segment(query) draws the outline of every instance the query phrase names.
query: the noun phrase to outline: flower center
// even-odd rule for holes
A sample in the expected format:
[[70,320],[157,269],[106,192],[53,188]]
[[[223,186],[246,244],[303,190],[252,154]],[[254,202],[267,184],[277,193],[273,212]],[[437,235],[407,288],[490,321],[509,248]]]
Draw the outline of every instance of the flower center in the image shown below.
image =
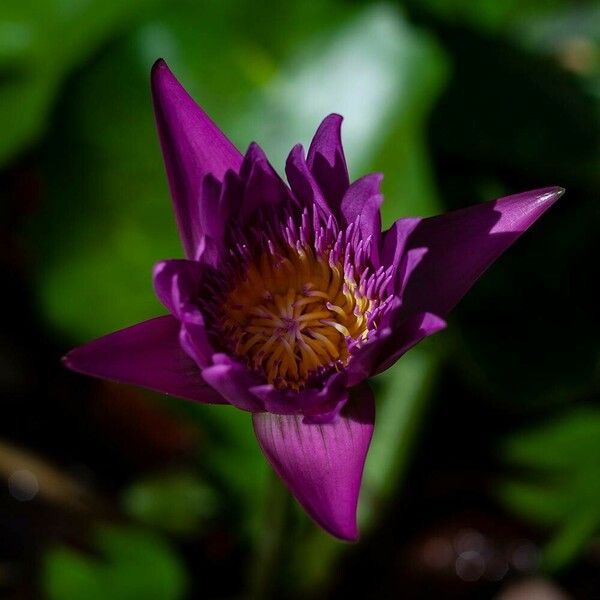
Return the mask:
[[353,348],[366,339],[372,326],[371,317],[380,301],[370,291],[365,277],[355,278],[354,269],[330,251],[318,253],[306,244],[297,243],[262,253],[258,259],[249,263],[246,269],[234,282],[225,298],[221,320],[224,333],[230,341],[236,354],[245,358],[251,368],[263,370],[269,383],[279,388],[289,387],[296,390],[302,389],[311,376],[329,368],[339,369],[347,365]]

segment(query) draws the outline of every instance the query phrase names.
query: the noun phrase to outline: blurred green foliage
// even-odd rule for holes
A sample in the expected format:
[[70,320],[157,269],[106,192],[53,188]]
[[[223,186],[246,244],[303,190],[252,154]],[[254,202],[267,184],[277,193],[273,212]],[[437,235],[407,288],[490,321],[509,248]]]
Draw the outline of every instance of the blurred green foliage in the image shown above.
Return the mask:
[[45,554],[42,574],[46,597],[50,600],[105,600],[109,598],[116,600],[136,600],[140,598],[151,600],[177,600],[186,596],[187,576],[177,556],[166,542],[148,531],[99,525],[95,531],[93,551],[98,555],[86,555],[65,547],[52,548]]
[[503,442],[502,455],[515,472],[514,478],[504,481],[499,490],[500,496],[507,506],[531,521],[556,531],[546,546],[543,556],[543,566],[550,571],[560,570],[572,563],[592,536],[600,529],[600,412],[599,408],[583,407],[568,411],[545,423],[512,435]]
[[496,33],[503,32],[530,18],[536,18],[548,14],[553,14],[567,3],[563,0],[505,0],[501,2],[494,0],[480,0],[476,3],[465,0],[420,0],[420,4],[424,5],[430,10],[444,18],[459,23],[467,23],[477,28]]
[[0,165],[39,136],[46,124],[62,84],[73,69],[83,65],[92,52],[100,45],[125,27],[147,7],[157,3],[153,0],[132,0],[125,2],[114,0],[51,0],[35,1],[3,0],[0,12],[0,121],[2,125],[2,135],[0,139]]
[[134,483],[123,493],[124,512],[139,522],[165,532],[182,535],[198,534],[204,524],[215,514],[217,506],[217,498],[214,490],[200,480],[192,473],[168,473],[144,479]]

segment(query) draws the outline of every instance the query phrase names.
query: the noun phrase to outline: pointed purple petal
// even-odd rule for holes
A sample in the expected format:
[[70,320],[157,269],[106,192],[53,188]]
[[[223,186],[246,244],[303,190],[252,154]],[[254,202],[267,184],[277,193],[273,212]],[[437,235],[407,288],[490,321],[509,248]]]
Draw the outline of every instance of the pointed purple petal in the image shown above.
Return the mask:
[[398,266],[402,256],[404,254],[407,242],[410,236],[422,218],[400,218],[383,234],[382,263],[386,267],[391,265]]
[[244,153],[242,164],[239,173],[240,177],[243,182],[247,182],[252,170],[253,166],[256,162],[263,161],[268,163],[268,158],[266,154],[257,142],[251,142],[248,147],[245,154]]
[[343,119],[340,115],[332,114],[324,119],[314,136],[309,149],[307,159],[307,164],[322,191],[326,201],[337,216],[343,196],[349,186],[349,177],[341,139],[341,126]]
[[308,207],[316,206],[321,216],[326,219],[332,214],[332,210],[324,198],[321,190],[314,177],[307,166],[302,145],[298,144],[293,148],[288,157],[285,168],[287,177],[291,188],[295,196],[303,206]]
[[[223,183],[211,174],[206,175],[203,179],[198,201],[199,219],[199,227],[202,234],[201,240],[197,246],[194,257],[197,261],[216,267],[219,263],[221,257],[224,253],[224,236],[227,224],[231,215],[232,206],[235,204],[239,205],[239,201],[234,203],[232,197],[236,192],[236,184],[239,179],[232,170],[226,172]],[[231,184],[234,179],[233,190]]]
[[156,121],[180,234],[187,258],[194,258],[202,236],[199,207],[199,198],[204,177],[209,174],[221,181],[228,168],[238,172],[242,162],[241,154],[193,100],[173,75],[164,61],[158,60],[152,70],[151,82]]
[[562,188],[555,187],[536,190],[507,197],[431,218],[423,219],[410,235],[407,248],[426,248],[427,252],[408,280],[403,296],[404,313],[428,311],[445,317],[486,269],[564,193]]
[[371,390],[366,385],[352,389],[352,397],[336,421],[328,424],[304,424],[301,416],[290,416],[259,413],[253,415],[253,425],[261,448],[276,472],[311,517],[331,534],[344,540],[353,541],[359,537],[356,516],[358,498],[366,454],[372,437],[374,422],[374,403]]
[[236,204],[233,216],[243,224],[247,225],[249,220],[257,216],[257,211],[267,208],[267,212],[262,211],[257,218],[264,218],[265,214],[272,215],[274,208],[281,206],[290,206],[293,202],[293,197],[288,187],[273,168],[264,152],[257,143],[253,142],[249,147],[244,157],[240,172],[240,187],[241,191],[240,198]]
[[266,208],[270,211],[280,206],[290,206],[292,202],[291,192],[275,171],[267,160],[257,160],[252,166],[244,191],[244,195],[239,217],[242,223],[254,216],[259,209]]
[[163,316],[146,321],[97,339],[71,351],[64,358],[65,365],[72,370],[88,375],[123,383],[136,385],[167,394],[206,403],[226,403],[224,399],[210,387],[204,381],[198,368],[182,349],[179,343],[179,322],[173,316]]
[[381,233],[381,224],[380,207],[383,201],[383,197],[380,192],[380,187],[383,176],[379,173],[372,173],[361,178],[353,182],[346,192],[341,203],[341,212],[344,224],[348,225],[359,219],[359,227],[362,233],[363,238],[366,239],[369,235],[378,240]]

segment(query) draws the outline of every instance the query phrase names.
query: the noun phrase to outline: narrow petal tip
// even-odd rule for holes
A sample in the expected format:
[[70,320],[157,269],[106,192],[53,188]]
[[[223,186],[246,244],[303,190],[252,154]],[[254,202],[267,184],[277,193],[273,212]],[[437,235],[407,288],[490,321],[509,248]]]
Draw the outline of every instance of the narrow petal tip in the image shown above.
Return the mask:
[[180,324],[178,320],[169,315],[148,320],[97,339],[72,350],[62,358],[64,366],[79,373],[120,383],[140,386],[157,392],[201,402],[222,404],[226,401],[204,381],[200,371],[193,361],[183,350],[179,342]]
[[322,123],[322,126],[327,125],[334,125],[338,127],[343,123],[344,118],[341,114],[337,113],[331,113],[325,117]]
[[168,66],[166,62],[163,58],[158,58],[154,63],[151,69],[151,73],[154,74],[158,69],[163,68],[163,67],[168,69]]
[[154,63],[151,68],[151,73],[150,78],[152,91],[156,93],[157,89],[160,85],[161,80],[166,77],[174,79],[174,76],[165,60],[162,58],[158,58]]
[[543,188],[536,190],[538,195],[537,199],[538,203],[544,204],[547,203],[553,203],[557,201],[565,192],[565,188],[558,186],[551,187]]
[[63,366],[71,370],[75,370],[73,365],[71,356],[73,351],[69,351],[66,355],[62,356],[60,360]]
[[558,200],[566,191],[566,189],[560,186],[555,186],[555,187],[548,191],[548,195],[549,199],[551,198],[554,200]]
[[175,77],[164,60],[158,59],[151,70],[151,89],[156,123],[174,205],[176,218],[180,234],[187,257],[194,259],[204,243],[205,232],[198,208],[199,195],[204,194],[203,181],[208,174],[221,182],[229,169],[238,172],[242,162],[242,156],[231,142],[194,100]]
[[406,313],[427,311],[445,317],[491,264],[543,215],[565,192],[564,187],[554,186],[519,193],[460,209],[455,211],[421,220],[411,232],[403,248],[409,251],[418,248],[426,248],[427,252],[409,277],[403,295],[403,309]]

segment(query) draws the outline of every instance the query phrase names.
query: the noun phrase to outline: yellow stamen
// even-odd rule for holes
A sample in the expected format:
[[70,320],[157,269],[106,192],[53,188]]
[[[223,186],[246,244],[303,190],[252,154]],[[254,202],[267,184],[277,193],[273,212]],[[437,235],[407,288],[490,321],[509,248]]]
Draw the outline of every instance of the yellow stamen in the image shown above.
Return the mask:
[[314,250],[307,246],[278,248],[278,254],[264,253],[241,273],[225,297],[222,314],[223,330],[238,355],[245,358],[251,367],[263,371],[268,382],[282,388],[288,387],[297,390],[305,386],[311,376],[325,368],[341,368],[350,361],[349,342],[365,340],[368,334],[368,316],[377,306],[379,300],[367,297],[362,293],[353,277],[347,274],[341,262],[329,264],[329,255],[316,256]]

